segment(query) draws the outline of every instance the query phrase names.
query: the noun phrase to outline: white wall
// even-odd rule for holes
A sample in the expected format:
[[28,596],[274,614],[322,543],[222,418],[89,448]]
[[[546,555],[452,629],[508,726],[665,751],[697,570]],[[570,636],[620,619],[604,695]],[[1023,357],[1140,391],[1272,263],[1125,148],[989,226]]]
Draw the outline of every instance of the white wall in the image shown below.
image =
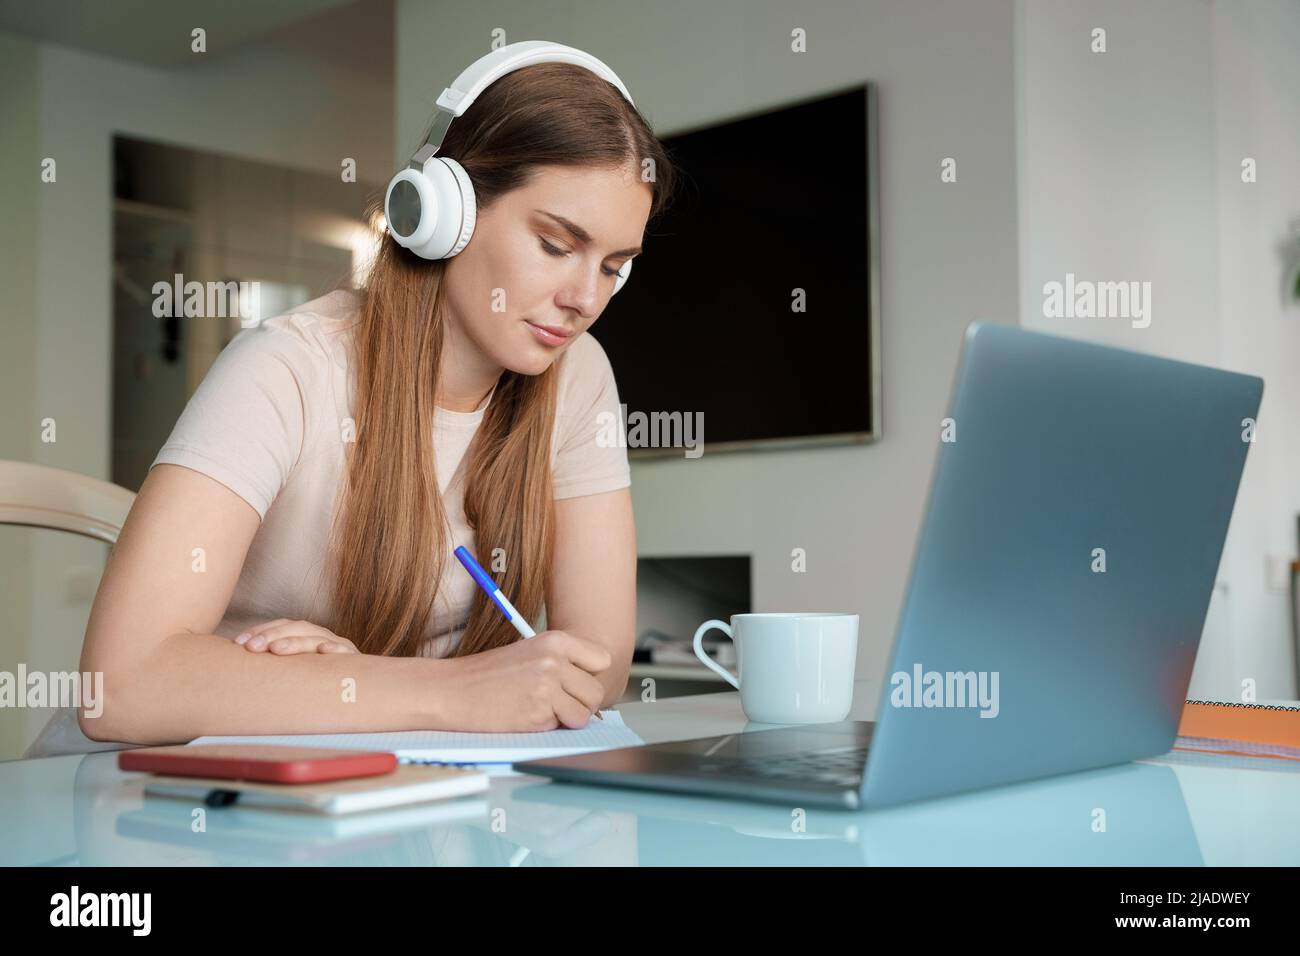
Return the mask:
[[[1300,164],[1296,122],[1300,114],[1300,6],[1288,0],[1215,1],[1151,0],[1140,4],[1111,0],[1082,4],[1056,0],[1018,0],[1016,7],[1021,319],[1026,327],[1260,375],[1266,380],[1259,441],[1250,450],[1191,689],[1192,696],[1238,699],[1243,678],[1255,679],[1259,698],[1290,697],[1295,694],[1286,593],[1266,588],[1265,555],[1292,556],[1300,491],[1294,410],[1300,401],[1295,373],[1300,335],[1295,305],[1283,306],[1278,245],[1286,236],[1286,219],[1297,214]],[[1137,329],[1124,319],[1045,318],[1042,286],[1069,273],[1080,279],[1151,282],[1151,326]],[[1242,156],[1256,156],[1261,170],[1259,183],[1243,186],[1239,174]],[[1092,29],[1106,29],[1106,53],[1091,52]]]
[[[1222,692],[1239,695],[1241,679],[1255,678],[1262,697],[1298,697],[1288,594],[1268,587],[1265,558],[1286,561],[1296,556],[1300,489],[1300,430],[1296,416],[1300,403],[1300,304],[1284,295],[1283,282],[1300,263],[1300,35],[1300,5],[1291,0],[1215,0],[1212,17],[1215,88],[1216,155],[1221,362],[1230,368],[1248,368],[1266,380],[1258,437],[1244,480],[1222,569],[1230,576],[1234,670]],[[1258,162],[1258,182],[1248,185],[1241,182],[1241,161],[1249,155]]]
[[[39,140],[29,152],[57,160],[58,183],[41,185],[34,165],[17,182],[37,204],[34,224],[36,317],[29,355],[3,355],[4,368],[31,369],[31,413],[0,450],[0,457],[17,458],[108,479],[110,463],[111,417],[111,137],[118,133],[338,176],[343,157],[356,158],[359,180],[386,180],[393,168],[392,77],[373,69],[372,51],[361,51],[355,66],[345,58],[315,56],[296,35],[282,41],[273,37],[224,54],[210,43],[208,60],[177,70],[156,69],[40,43],[26,77],[36,96]],[[30,624],[10,626],[0,636],[0,666],[10,669],[22,659],[30,670],[63,670],[76,668],[91,598],[107,552],[103,545],[54,533],[6,530],[3,544],[31,552]],[[47,416],[57,421],[57,443],[39,441],[39,421]],[[35,712],[24,715],[23,739],[30,740],[46,719]],[[7,87],[0,91],[7,112],[23,89]],[[12,750],[12,719],[7,715],[1,744]],[[27,321],[27,315],[6,315],[4,321]]]
[[[550,39],[590,51],[616,70],[661,136],[711,119],[769,108],[868,79],[879,85],[882,259],[883,439],[870,445],[797,452],[707,453],[698,459],[635,460],[631,466],[639,551],[642,555],[753,554],[755,610],[842,610],[862,615],[858,675],[881,676],[901,603],[962,332],[972,318],[1014,323],[1017,306],[1012,2],[864,2],[796,6],[782,0],[645,3],[574,0],[566,4],[479,3],[446,17],[447,4],[397,0],[396,136],[399,155],[408,153],[427,127],[437,95],[462,69],[489,49],[492,28],[504,28],[507,40]],[[948,155],[959,158],[959,183],[939,183],[939,162]],[[797,26],[807,30],[808,53],[790,53],[790,31]],[[807,549],[808,572],[791,572],[791,549]],[[779,175],[780,149],[798,149],[799,143],[773,144],[774,175]]]

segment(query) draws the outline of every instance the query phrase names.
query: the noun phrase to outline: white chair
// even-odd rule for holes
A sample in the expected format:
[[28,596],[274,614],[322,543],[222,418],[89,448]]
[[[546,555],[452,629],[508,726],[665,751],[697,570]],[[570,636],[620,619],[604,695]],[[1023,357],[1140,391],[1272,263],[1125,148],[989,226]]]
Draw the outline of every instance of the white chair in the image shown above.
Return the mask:
[[[0,524],[45,528],[85,536],[114,545],[135,498],[135,493],[114,484],[65,470],[20,461],[0,460]],[[58,710],[23,754],[25,758],[120,749],[130,745],[90,740],[79,728],[75,707],[69,706]]]

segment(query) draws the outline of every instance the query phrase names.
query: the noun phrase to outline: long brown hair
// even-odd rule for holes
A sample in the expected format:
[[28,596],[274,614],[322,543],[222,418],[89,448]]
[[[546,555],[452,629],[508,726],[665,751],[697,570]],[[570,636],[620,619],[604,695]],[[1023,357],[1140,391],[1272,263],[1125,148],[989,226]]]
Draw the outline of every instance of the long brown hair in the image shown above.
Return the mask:
[[[331,555],[336,566],[333,629],[365,653],[410,656],[420,653],[449,553],[449,527],[434,468],[434,412],[445,325],[443,280],[445,261],[420,259],[385,235],[366,284],[355,334],[355,441],[345,446],[347,459],[331,531]],[[528,183],[539,166],[653,169],[653,176],[642,176],[653,193],[651,220],[664,209],[676,176],[667,153],[646,122],[613,85],[582,67],[544,62],[509,73],[492,83],[450,127],[439,153],[455,158],[468,173],[481,211],[505,194]],[[535,622],[543,605],[553,543],[551,444],[557,398],[555,364],[536,377],[504,370],[466,456],[464,512],[475,535],[474,557],[491,574],[494,548],[504,549],[504,571],[494,577],[524,618]],[[513,642],[519,635],[479,588],[475,588],[467,625],[453,656],[467,655]],[[377,199],[368,212],[374,217],[382,207]]]

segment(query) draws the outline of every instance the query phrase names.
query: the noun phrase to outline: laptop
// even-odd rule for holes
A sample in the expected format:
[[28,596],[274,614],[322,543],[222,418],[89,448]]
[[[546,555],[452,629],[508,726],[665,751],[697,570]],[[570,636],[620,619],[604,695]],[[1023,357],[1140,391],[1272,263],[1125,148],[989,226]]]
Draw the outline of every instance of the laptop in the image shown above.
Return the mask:
[[1260,378],[994,323],[974,322],[967,329],[940,444],[900,620],[874,720],[791,726],[516,763],[517,771],[577,783],[641,788],[850,809],[892,805],[1126,762],[1169,752],[1175,738],[1263,388]]

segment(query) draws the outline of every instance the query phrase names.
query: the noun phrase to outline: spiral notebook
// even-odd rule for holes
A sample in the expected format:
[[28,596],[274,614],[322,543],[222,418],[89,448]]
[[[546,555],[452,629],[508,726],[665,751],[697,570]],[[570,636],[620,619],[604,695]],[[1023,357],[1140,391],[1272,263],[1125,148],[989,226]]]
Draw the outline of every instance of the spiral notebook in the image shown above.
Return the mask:
[[1178,729],[1178,737],[1174,749],[1300,761],[1300,707],[1283,704],[1264,704],[1187,700]]
[[412,731],[368,733],[252,736],[206,736],[195,739],[189,744],[238,743],[278,744],[394,752],[402,763],[490,766],[507,766],[511,763],[586,752],[644,745],[644,741],[625,725],[618,710],[603,710],[600,721],[592,720],[583,728],[521,733],[488,733],[433,731]]

